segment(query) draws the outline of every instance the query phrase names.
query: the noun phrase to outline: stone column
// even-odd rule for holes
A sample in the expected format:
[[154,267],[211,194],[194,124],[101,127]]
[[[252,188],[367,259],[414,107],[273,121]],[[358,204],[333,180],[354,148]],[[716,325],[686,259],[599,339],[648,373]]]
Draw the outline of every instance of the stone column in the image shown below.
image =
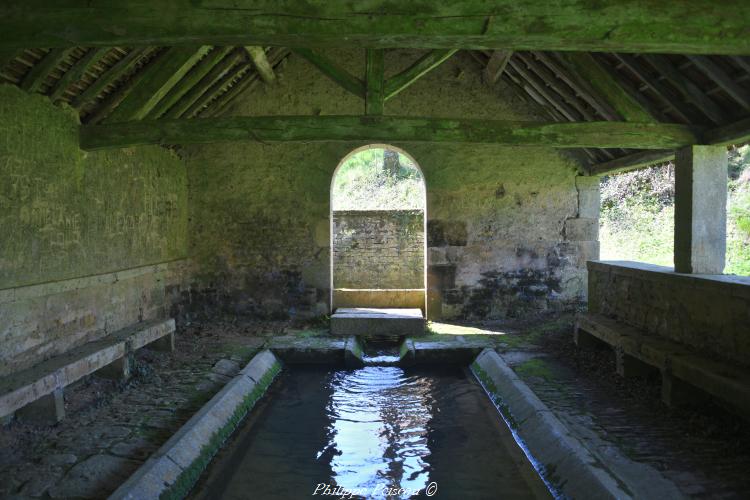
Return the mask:
[[675,216],[674,255],[675,271],[681,273],[710,274],[722,274],[725,265],[726,239],[727,165],[727,154],[725,146],[712,146],[694,145],[676,151],[675,170]]
[[599,234],[600,190],[600,178],[596,176],[578,176],[574,179],[578,197],[578,208],[576,216],[566,219],[564,229],[565,240],[576,246],[577,252],[576,273],[580,276],[582,297],[584,301],[588,296],[587,283],[587,262],[591,260],[598,260],[600,251]]

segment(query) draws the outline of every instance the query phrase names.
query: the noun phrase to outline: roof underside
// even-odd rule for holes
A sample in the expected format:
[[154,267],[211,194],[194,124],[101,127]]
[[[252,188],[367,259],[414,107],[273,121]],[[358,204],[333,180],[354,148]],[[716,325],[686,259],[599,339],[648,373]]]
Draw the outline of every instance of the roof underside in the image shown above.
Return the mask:
[[[683,124],[716,128],[750,117],[750,56],[703,56],[603,53],[580,53],[467,50],[483,71],[487,85],[493,85],[501,78],[517,89],[531,105],[538,106],[553,122],[648,121]],[[54,102],[68,104],[78,111],[82,124],[94,124],[133,119],[188,119],[223,115],[237,96],[267,79],[249,47],[77,47],[65,49],[28,49],[13,51],[0,60],[0,81],[17,85],[25,90],[49,96]],[[623,149],[584,149],[584,168],[590,168],[637,152]],[[266,47],[259,50],[271,69],[281,66],[291,50],[281,47]],[[128,96],[140,91],[154,93],[151,104],[128,108]],[[159,85],[150,87],[144,80],[165,72]],[[592,74],[607,81],[603,87],[592,80]],[[615,101],[605,85],[615,88]]]

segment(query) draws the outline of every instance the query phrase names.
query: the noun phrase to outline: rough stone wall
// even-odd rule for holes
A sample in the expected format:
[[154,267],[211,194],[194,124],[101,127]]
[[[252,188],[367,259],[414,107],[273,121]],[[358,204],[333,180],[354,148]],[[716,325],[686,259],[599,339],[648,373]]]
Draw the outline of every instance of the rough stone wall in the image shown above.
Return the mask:
[[650,334],[662,336],[692,347],[702,354],[714,355],[719,359],[728,359],[750,367],[750,278],[733,276],[676,274],[671,268],[634,262],[589,262],[589,312],[614,318]]
[[[593,255],[591,240],[574,235],[572,219],[586,218],[580,209],[575,164],[567,154],[544,147],[504,147],[499,145],[395,143],[415,159],[426,177],[428,242],[428,316],[450,318],[505,317],[574,304],[584,299],[586,278],[585,260]],[[329,193],[332,174],[341,160],[363,142],[295,143],[240,142],[186,147],[190,188],[191,256],[197,265],[195,304],[234,313],[294,315],[326,311],[329,294]],[[545,120],[502,82],[491,88],[481,81],[481,69],[471,57],[459,53],[387,102],[384,113],[393,115],[531,120]],[[363,101],[339,87],[304,60],[292,54],[275,85],[242,96],[228,115],[300,115],[363,114]],[[364,74],[364,50],[324,52],[357,77]],[[386,77],[408,67],[423,52],[398,50],[386,52]]]
[[0,374],[20,369],[93,338],[97,338],[142,319],[165,316],[178,295],[183,266],[179,261],[187,256],[187,180],[183,162],[173,154],[161,148],[149,147],[91,153],[78,150],[78,118],[72,110],[56,108],[43,96],[27,94],[14,86],[0,85],[0,200]]
[[389,211],[333,211],[333,250],[334,288],[368,289],[415,289],[424,288],[424,219],[422,210],[393,210]]

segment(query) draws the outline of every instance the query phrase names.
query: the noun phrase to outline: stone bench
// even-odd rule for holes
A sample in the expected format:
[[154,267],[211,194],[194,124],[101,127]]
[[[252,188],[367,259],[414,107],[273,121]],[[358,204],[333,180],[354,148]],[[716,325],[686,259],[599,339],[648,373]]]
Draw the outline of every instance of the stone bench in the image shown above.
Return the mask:
[[662,378],[661,398],[669,406],[696,399],[696,392],[692,388],[697,388],[738,409],[746,416],[750,416],[750,370],[730,363],[718,361],[700,355],[678,343],[661,337],[646,334],[642,331],[601,315],[589,314],[578,314],[574,334],[576,344],[581,347],[588,347],[600,340],[613,347],[615,352],[617,373],[625,377],[642,375],[653,369],[658,369]]
[[60,421],[64,416],[63,391],[64,387],[96,371],[105,376],[125,378],[129,377],[132,353],[145,345],[153,343],[156,348],[170,351],[174,349],[175,323],[173,319],[167,319],[140,323],[114,333],[102,339],[88,343],[42,362],[26,370],[0,378],[0,418],[6,417],[18,411],[21,418],[47,423]]

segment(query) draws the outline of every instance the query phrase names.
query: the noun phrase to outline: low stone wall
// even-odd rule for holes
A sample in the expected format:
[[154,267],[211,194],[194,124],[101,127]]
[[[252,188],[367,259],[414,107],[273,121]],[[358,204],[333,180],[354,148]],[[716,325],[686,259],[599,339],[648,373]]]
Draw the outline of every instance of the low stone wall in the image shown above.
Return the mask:
[[618,261],[593,261],[588,263],[589,281],[589,312],[608,316],[652,334],[659,335],[695,348],[699,352],[730,360],[750,367],[750,277],[743,277],[724,275],[695,275],[674,273],[671,268],[634,262]]
[[0,290],[0,376],[16,372],[89,341],[97,339],[142,320],[158,319],[178,315],[177,307],[181,299],[187,274],[187,265],[185,259],[171,262],[140,267],[121,271],[49,283],[11,288]]
[[366,289],[424,289],[424,212],[420,210],[390,211],[333,211],[333,263],[335,288]]

